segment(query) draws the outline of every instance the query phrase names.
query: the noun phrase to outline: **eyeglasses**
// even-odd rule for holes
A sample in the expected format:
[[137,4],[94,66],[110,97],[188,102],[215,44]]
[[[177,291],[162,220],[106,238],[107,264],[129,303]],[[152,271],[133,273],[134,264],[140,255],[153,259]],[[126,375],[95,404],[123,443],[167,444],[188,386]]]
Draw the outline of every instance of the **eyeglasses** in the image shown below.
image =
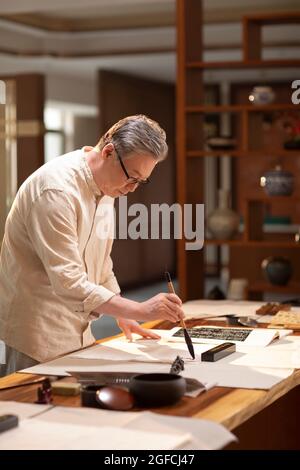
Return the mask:
[[136,184],[138,185],[151,183],[149,178],[143,179],[133,177],[129,176],[129,175],[123,162],[119,154],[115,148],[115,152],[117,156],[123,171],[126,176],[129,181],[130,179],[130,184]]

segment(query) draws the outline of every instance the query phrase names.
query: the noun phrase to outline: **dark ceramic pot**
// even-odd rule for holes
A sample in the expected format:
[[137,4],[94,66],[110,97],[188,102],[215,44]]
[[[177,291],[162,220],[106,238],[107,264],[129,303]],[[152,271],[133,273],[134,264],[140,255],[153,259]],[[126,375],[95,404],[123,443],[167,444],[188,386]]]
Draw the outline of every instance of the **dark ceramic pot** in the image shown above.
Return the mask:
[[262,263],[262,268],[268,281],[272,284],[277,285],[286,285],[290,279],[292,275],[292,268],[291,263],[288,259],[279,257],[271,257],[266,259]]
[[283,171],[279,165],[275,169],[267,172],[261,177],[260,183],[261,185],[269,196],[288,196],[292,194],[294,189],[294,177],[291,173],[287,171]]
[[145,407],[160,406],[165,406],[174,404],[183,396],[186,390],[186,382],[184,378],[176,374],[160,373],[148,373],[146,374],[141,374],[136,376],[131,379],[129,388],[134,397],[138,405]]
[[210,300],[222,300],[226,299],[226,298],[223,292],[218,286],[214,286],[208,293],[207,298]]

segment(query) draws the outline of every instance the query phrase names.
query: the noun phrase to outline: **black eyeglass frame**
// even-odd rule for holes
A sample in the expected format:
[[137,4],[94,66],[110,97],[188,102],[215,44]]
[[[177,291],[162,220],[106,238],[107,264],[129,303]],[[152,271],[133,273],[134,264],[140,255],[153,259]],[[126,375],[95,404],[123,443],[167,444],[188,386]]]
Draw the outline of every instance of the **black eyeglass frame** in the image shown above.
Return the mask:
[[132,183],[133,184],[143,185],[151,183],[149,178],[144,179],[134,178],[136,177],[131,177],[128,173],[122,159],[120,155],[116,149],[114,149],[119,161],[123,171],[129,181],[130,179]]

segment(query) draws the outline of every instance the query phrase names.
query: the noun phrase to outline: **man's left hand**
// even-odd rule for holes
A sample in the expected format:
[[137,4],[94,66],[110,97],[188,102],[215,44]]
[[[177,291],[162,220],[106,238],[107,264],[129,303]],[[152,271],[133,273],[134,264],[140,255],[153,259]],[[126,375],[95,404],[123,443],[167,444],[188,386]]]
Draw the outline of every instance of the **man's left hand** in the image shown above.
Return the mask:
[[117,320],[118,325],[128,340],[132,341],[132,333],[134,333],[138,334],[144,338],[151,339],[160,339],[160,336],[150,330],[142,328],[139,324],[139,323],[134,320],[121,318]]

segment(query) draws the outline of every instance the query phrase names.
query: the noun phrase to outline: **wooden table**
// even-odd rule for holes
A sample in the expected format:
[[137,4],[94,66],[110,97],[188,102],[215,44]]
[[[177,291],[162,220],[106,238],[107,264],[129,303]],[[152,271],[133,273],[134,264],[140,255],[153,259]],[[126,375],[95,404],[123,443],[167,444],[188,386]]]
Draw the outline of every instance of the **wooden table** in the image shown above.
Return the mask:
[[[300,449],[300,370],[297,370],[290,376],[269,390],[236,389],[224,387],[215,387],[207,392],[195,398],[183,397],[179,403],[173,406],[158,408],[152,411],[170,415],[207,419],[220,423],[233,432],[239,439],[239,444],[230,444],[229,449]],[[40,376],[27,374],[15,373],[0,380],[0,400],[11,400],[22,402],[34,403],[36,399],[38,384],[25,386],[1,391],[3,387],[12,386],[40,378]],[[54,404],[66,406],[80,406],[80,397],[70,397],[54,396]],[[152,322],[144,325],[149,328],[168,328],[171,326],[165,322]],[[207,322],[198,322],[189,321],[188,326],[207,324]],[[65,378],[61,380],[73,381],[73,378]]]

